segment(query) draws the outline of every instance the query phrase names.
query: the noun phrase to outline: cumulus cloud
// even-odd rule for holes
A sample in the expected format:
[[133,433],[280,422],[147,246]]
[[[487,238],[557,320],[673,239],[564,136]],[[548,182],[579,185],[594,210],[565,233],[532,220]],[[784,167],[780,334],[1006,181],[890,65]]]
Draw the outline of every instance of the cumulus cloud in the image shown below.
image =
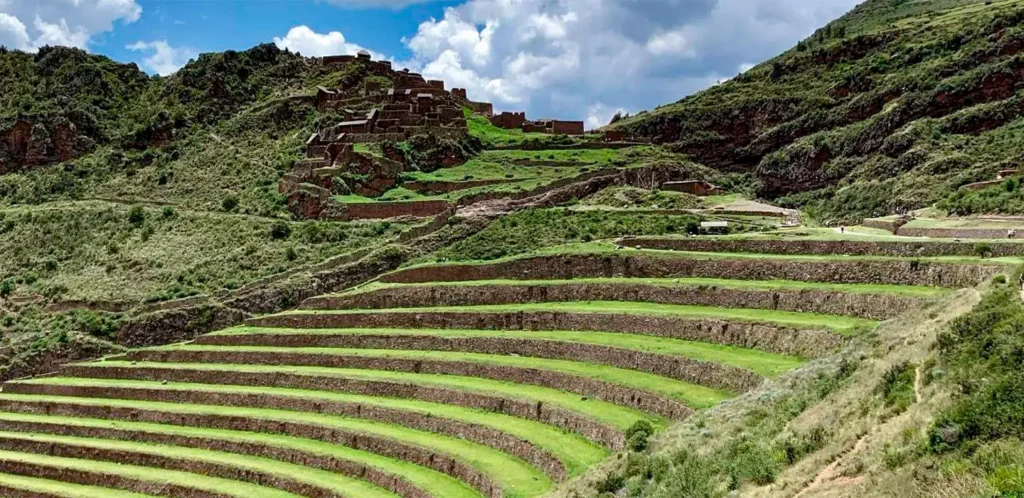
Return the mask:
[[413,55],[409,66],[422,71],[427,78],[448,80],[452,86],[465,86],[474,100],[492,100],[500,110],[526,110],[531,117],[554,116],[587,121],[589,128],[605,124],[616,111],[648,108],[673,101],[735,75],[738,68],[744,71],[752,60],[764,60],[792,46],[796,41],[853,7],[859,0],[470,0],[461,5],[445,9],[443,17],[422,22],[415,34],[403,40]]
[[165,40],[147,42],[139,41],[125,47],[130,50],[151,54],[143,58],[143,67],[162,76],[170,75],[182,67],[192,58],[198,55],[198,52],[192,49],[183,47],[173,47]]
[[[274,37],[273,41],[278,48],[298,52],[307,57],[319,57],[331,55],[352,55],[364,48],[356,44],[347,42],[343,34],[338,31],[333,31],[323,34],[315,32],[306,25],[292,27],[284,37]],[[384,58],[379,54],[370,51],[376,60]]]
[[6,1],[0,0],[0,44],[14,48],[31,51],[45,45],[58,45],[87,48],[90,41],[96,34],[112,30],[116,22],[128,23],[135,22],[141,15],[142,10],[135,0],[46,0]]

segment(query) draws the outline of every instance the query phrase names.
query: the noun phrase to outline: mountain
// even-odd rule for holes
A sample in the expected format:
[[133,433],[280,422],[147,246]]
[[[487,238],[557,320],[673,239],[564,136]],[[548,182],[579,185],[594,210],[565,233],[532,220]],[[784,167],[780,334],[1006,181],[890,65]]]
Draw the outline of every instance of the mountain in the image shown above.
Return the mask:
[[964,184],[992,179],[999,170],[1018,168],[1021,160],[1024,72],[1024,27],[1024,5],[1016,1],[968,0],[868,0],[788,51],[720,85],[684,99],[620,121],[610,126],[666,145],[706,165],[747,176],[758,195],[786,206],[803,208],[825,221],[847,221],[891,214],[898,208],[920,209],[943,199]]

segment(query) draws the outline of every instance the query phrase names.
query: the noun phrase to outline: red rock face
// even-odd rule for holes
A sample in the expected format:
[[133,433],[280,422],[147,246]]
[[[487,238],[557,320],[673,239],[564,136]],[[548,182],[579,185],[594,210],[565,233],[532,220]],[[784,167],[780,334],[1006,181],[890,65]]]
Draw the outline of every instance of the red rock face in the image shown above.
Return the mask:
[[17,122],[5,132],[0,133],[0,138],[5,146],[5,153],[0,156],[0,174],[16,171],[28,167],[70,160],[83,155],[92,149],[93,143],[88,137],[80,136],[74,124],[66,121],[62,123],[48,126],[42,123],[34,123],[23,120]]

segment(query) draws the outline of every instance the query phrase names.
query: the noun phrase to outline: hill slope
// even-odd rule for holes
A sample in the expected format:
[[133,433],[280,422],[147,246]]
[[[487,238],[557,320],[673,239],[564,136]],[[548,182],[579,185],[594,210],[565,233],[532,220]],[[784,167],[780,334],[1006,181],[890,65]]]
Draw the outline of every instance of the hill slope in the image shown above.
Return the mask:
[[759,195],[792,207],[804,207],[825,220],[850,220],[893,213],[897,208],[922,208],[942,199],[963,184],[995,178],[996,171],[1019,166],[1023,108],[1019,92],[1024,88],[1024,60],[1020,54],[1024,44],[1024,3],[1014,0],[950,0],[916,1],[869,0],[778,57],[756,67],[726,83],[674,103],[615,123],[613,127],[669,145],[673,150],[689,154],[695,161],[728,171],[750,174]]

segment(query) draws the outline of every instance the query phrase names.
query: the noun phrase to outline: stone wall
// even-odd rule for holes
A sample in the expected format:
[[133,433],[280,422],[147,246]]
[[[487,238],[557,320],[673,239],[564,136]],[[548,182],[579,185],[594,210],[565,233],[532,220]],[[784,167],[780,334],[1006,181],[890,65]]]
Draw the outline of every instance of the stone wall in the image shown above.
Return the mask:
[[[4,473],[38,478],[68,483],[116,489],[134,492],[147,495],[158,495],[193,498],[224,498],[219,495],[192,488],[159,481],[146,481],[124,477],[109,472],[80,470],[71,468],[45,465],[20,461],[15,458],[0,457],[0,468]],[[32,494],[33,498],[38,498],[39,494]]]
[[[479,393],[473,391],[387,381],[379,381],[282,373],[271,376],[260,373],[233,372],[229,377],[218,371],[190,370],[175,368],[159,368],[66,366],[61,373],[74,377],[161,381],[230,385],[258,386],[331,391],[394,398],[406,398],[489,411],[542,422],[575,433],[612,449],[622,448],[625,442],[623,434],[614,428],[571,410],[537,401],[494,393]],[[20,394],[36,394],[57,393],[56,386],[43,384],[7,383],[4,392]],[[62,395],[77,396],[73,391],[61,391]],[[9,403],[0,399],[0,406],[9,409]]]
[[277,419],[265,419],[234,415],[196,414],[134,408],[128,409],[103,406],[79,406],[75,407],[77,413],[92,412],[87,416],[94,417],[93,413],[104,413],[98,418],[117,419],[173,425],[263,433],[278,434],[336,444],[414,463],[449,475],[466,483],[488,498],[502,498],[503,492],[490,476],[454,456],[418,446],[364,432],[360,432],[329,425],[317,425],[290,421],[284,417]]
[[381,289],[338,296],[319,296],[305,301],[302,307],[308,309],[374,309],[459,306],[528,303],[589,301],[619,301],[708,306],[722,308],[748,308],[854,316],[871,319],[886,320],[920,305],[924,299],[893,294],[848,292],[826,290],[742,289],[712,286],[676,285],[657,285],[638,283],[569,283],[509,285],[416,285]]
[[798,329],[765,323],[622,313],[580,313],[552,311],[486,312],[431,311],[427,312],[391,312],[301,313],[272,315],[248,320],[248,325],[270,327],[295,328],[410,328],[433,329],[580,331],[614,332],[656,336],[723,344],[805,357],[818,357],[833,351],[845,340],[837,334],[827,330]]
[[[550,453],[516,437],[493,428],[440,417],[432,414],[394,409],[366,404],[339,402],[312,397],[221,392],[205,392],[201,390],[73,386],[55,386],[47,392],[51,395],[68,395],[79,397],[125,399],[177,403],[245,407],[258,406],[267,408],[317,413],[372,420],[387,424],[398,425],[470,440],[521,458],[544,472],[556,481],[563,481],[567,475],[564,465]],[[80,428],[76,430],[123,432],[131,436],[117,439],[138,440],[142,438],[152,442],[219,450],[225,445],[241,446],[235,452],[268,457],[291,463],[298,463],[358,478],[363,478],[401,495],[428,498],[426,494],[400,477],[383,472],[356,462],[279,447],[270,447],[262,444],[221,441],[200,437],[181,439],[173,434],[144,433],[118,429]],[[61,407],[60,403],[42,401],[32,405],[38,408],[45,403],[46,410],[59,412],[50,414],[67,416],[75,411],[73,407]],[[52,425],[64,430],[61,424],[17,422],[31,426],[28,431],[53,433]],[[0,421],[0,430],[5,430],[5,423],[16,423]],[[91,435],[87,437],[107,437],[100,435]]]
[[745,258],[712,258],[704,259],[659,255],[610,253],[604,254],[527,257],[495,263],[426,265],[399,270],[381,277],[384,282],[407,283],[510,279],[559,280],[578,278],[611,278],[615,277],[666,278],[698,277],[749,280],[790,280],[839,283],[869,283],[899,285],[919,285],[955,288],[972,287],[1008,270],[1006,266],[991,264],[946,263],[912,260],[837,260]]
[[[282,474],[271,473],[245,467],[222,464],[187,457],[181,458],[141,451],[119,450],[61,442],[39,441],[31,439],[26,435],[19,437],[13,436],[0,436],[0,450],[46,455],[56,457],[108,462],[121,465],[132,465],[174,471],[185,472],[235,481],[247,482],[312,498],[332,498],[337,495],[329,488],[314,485],[288,477]],[[165,484],[155,480],[144,485],[140,479],[140,484],[151,492],[157,491]],[[199,493],[211,496],[219,496],[219,494],[199,490]],[[183,496],[195,496],[193,491]]]
[[[875,241],[841,240],[759,239],[721,239],[694,237],[692,238],[628,238],[620,240],[619,245],[634,248],[704,252],[729,252],[797,255],[847,255],[870,256],[922,257],[949,256],[977,256],[976,242],[937,241]],[[1024,256],[1024,242],[987,242],[993,256]]]
[[416,217],[428,217],[438,215],[446,211],[450,204],[444,200],[429,200],[428,201],[384,202],[350,203],[340,205],[343,207],[338,211],[325,213],[326,219],[337,221],[347,221],[365,219],[385,219],[405,216]]
[[[351,334],[255,334],[219,335],[202,337],[197,343],[216,345],[245,345],[287,347],[311,347],[465,352],[508,356],[513,355],[601,364],[644,372],[683,381],[735,392],[743,392],[759,385],[763,379],[758,375],[747,370],[683,357],[600,345],[562,341],[504,337],[449,338],[425,335]],[[137,355],[133,353],[130,358],[148,362],[152,356],[145,352]]]
[[433,181],[427,182],[411,181],[402,183],[402,187],[422,194],[429,195],[443,194],[455,191],[479,187],[499,184],[512,183],[519,181],[514,179],[485,179],[481,180],[453,181],[450,182],[442,181]]
[[128,359],[135,361],[153,361],[179,363],[201,363],[265,365],[314,366],[338,368],[476,377],[545,387],[570,392],[674,419],[686,418],[693,411],[682,403],[657,394],[585,377],[547,370],[463,361],[370,357],[353,355],[238,351],[150,350],[132,352]]
[[897,235],[911,237],[923,237],[953,239],[1007,239],[1007,229],[991,229],[969,228],[914,228],[900,227],[897,231]]

